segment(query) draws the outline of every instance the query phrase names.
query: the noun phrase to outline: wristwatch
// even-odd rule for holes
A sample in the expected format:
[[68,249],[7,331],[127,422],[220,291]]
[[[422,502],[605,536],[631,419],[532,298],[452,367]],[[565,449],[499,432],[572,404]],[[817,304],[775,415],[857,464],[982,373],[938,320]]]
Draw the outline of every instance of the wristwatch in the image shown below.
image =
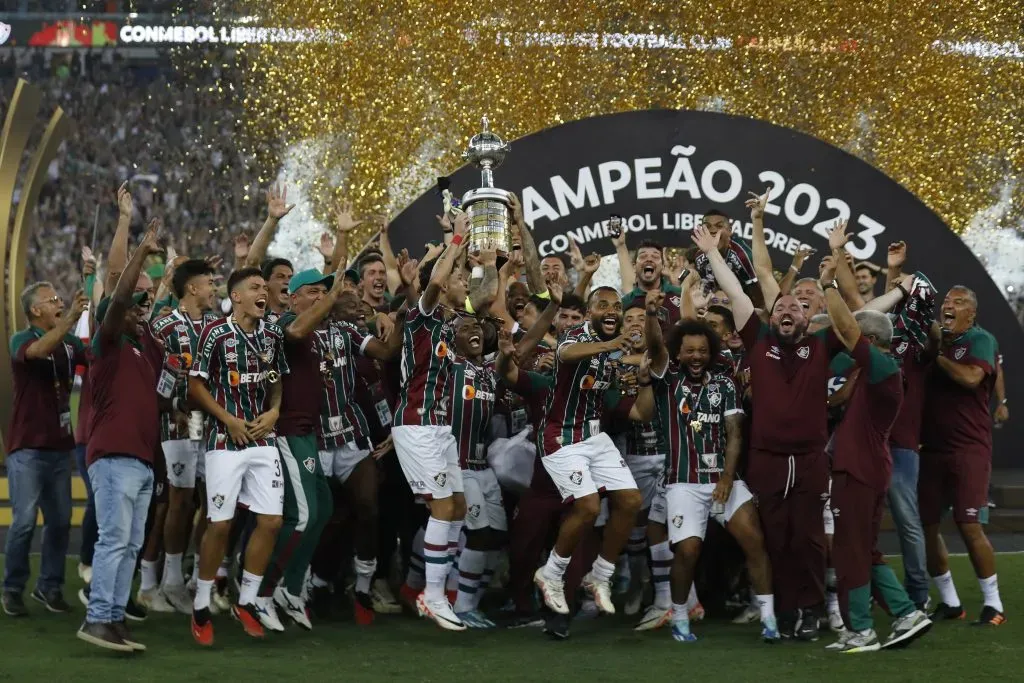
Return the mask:
[[831,288],[838,289],[836,281],[834,279],[830,281],[822,284],[823,291]]

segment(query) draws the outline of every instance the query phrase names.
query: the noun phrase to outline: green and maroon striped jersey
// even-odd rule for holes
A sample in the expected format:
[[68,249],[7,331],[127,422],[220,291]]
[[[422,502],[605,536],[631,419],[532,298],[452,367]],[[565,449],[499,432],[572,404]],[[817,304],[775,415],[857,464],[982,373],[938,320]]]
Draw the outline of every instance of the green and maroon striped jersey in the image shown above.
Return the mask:
[[337,321],[328,321],[326,326],[316,331],[317,348],[320,359],[320,369],[324,378],[318,435],[319,449],[326,450],[342,447],[351,442],[369,437],[369,426],[363,413],[355,399],[356,381],[356,370],[355,355],[362,353],[373,336],[363,334],[352,323]]
[[[276,373],[278,382],[289,370],[283,344],[284,337],[282,329],[276,324],[260,321],[252,334],[248,334],[237,325],[231,317],[211,323],[201,333],[198,344],[198,351],[189,374],[203,379],[214,399],[233,416],[251,422],[270,408],[270,373]],[[224,424],[207,414],[204,423],[204,442],[206,450],[239,450],[230,437]],[[256,442],[250,446],[276,446],[276,433],[272,432],[269,436]]]
[[394,426],[424,426],[431,425],[450,426],[450,397],[445,394],[449,381],[454,350],[454,327],[446,320],[440,304],[428,312],[424,310],[421,296],[419,303],[408,315],[403,328],[403,344],[401,360],[401,398],[394,417]]
[[[200,320],[193,320],[186,313],[176,310],[155,320],[151,325],[155,337],[160,340],[164,348],[164,366],[156,372],[160,378],[162,372],[171,372],[174,368],[178,369],[171,397],[177,400],[178,407],[184,412],[187,401],[188,385],[187,377],[197,354],[200,334],[206,326],[223,318],[212,311],[205,311]],[[179,433],[172,411],[161,411],[161,441],[188,439],[187,429],[184,433]]]
[[591,327],[588,321],[566,330],[559,341],[554,371],[555,381],[553,390],[549,393],[543,425],[543,455],[549,455],[564,447],[584,441],[601,432],[601,420],[605,409],[604,393],[614,385],[616,363],[610,357],[610,353],[601,353],[576,363],[565,363],[560,358],[561,352],[566,346],[577,343],[589,343],[603,341]]
[[693,381],[684,373],[670,365],[661,379],[652,373],[656,410],[656,424],[666,440],[667,483],[715,484],[724,470],[726,443],[726,417],[743,413],[739,406],[735,386],[732,380],[723,376],[706,374],[702,382]]
[[460,469],[487,469],[486,448],[489,423],[494,410],[496,395],[496,379],[492,364],[476,365],[468,359],[457,356],[452,363],[451,378],[449,387],[452,403],[452,431],[458,444]]

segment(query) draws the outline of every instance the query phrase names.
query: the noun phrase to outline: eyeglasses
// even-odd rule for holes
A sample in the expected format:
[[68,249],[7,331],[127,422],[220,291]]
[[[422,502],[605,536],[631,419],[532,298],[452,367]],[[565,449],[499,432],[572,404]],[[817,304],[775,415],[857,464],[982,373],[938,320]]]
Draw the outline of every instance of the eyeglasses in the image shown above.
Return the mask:
[[38,302],[39,304],[52,303],[63,303],[63,298],[59,295],[54,295],[54,296],[42,299]]

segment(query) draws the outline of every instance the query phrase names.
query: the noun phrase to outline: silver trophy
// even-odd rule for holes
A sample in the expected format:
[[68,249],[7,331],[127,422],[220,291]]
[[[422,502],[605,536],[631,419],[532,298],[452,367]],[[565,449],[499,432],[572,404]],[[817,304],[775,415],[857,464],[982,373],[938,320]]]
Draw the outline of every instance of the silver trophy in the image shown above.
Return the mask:
[[462,208],[470,218],[468,241],[470,251],[476,253],[482,250],[495,250],[503,257],[507,257],[511,247],[510,214],[512,193],[494,187],[492,171],[503,163],[510,146],[498,135],[490,131],[488,117],[482,117],[482,132],[472,137],[462,157],[481,170],[481,187],[465,193],[462,200]]

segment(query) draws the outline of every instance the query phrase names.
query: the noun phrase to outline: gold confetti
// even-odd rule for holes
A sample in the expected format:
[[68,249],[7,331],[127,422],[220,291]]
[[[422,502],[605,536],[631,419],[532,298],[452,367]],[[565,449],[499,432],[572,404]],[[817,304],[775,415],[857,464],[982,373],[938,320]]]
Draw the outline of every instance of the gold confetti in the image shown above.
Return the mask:
[[[601,114],[648,108],[710,109],[764,120],[810,134],[856,154],[908,188],[960,233],[974,214],[993,203],[1003,184],[1017,182],[1024,173],[1024,44],[1019,35],[1020,0],[977,3],[970,0],[806,3],[788,0],[685,2],[607,0],[579,3],[512,0],[492,5],[469,0],[377,2],[353,0],[232,0],[230,15],[256,17],[260,25],[316,30],[323,38],[318,42],[247,45],[238,48],[245,107],[239,139],[265,171],[264,183],[277,171],[282,149],[301,140],[315,139],[317,179],[309,191],[318,214],[326,217],[335,200],[351,201],[362,215],[398,209],[432,186],[435,173],[448,173],[462,164],[459,154],[485,114],[507,140],[565,122]],[[1017,190],[1001,227],[1024,224],[1024,192]],[[219,94],[235,104],[240,93],[229,88]]]

